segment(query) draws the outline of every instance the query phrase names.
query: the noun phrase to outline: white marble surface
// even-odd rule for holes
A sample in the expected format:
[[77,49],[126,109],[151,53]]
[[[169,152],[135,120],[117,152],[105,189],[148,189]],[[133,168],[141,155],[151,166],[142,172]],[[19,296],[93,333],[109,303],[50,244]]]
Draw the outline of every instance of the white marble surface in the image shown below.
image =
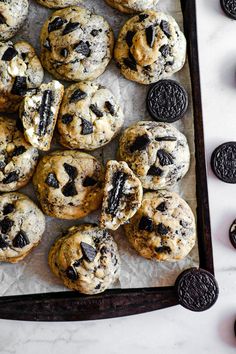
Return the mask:
[[[70,354],[92,354],[96,353],[113,354],[123,353],[136,354],[146,353],[153,354],[162,353],[166,354],[201,353],[228,354],[236,352],[236,340],[233,333],[233,324],[236,317],[236,252],[231,246],[228,239],[228,229],[231,222],[236,216],[236,205],[235,200],[236,186],[224,184],[215,178],[209,168],[208,177],[215,265],[216,274],[220,287],[220,296],[216,305],[209,311],[202,313],[192,313],[179,306],[147,314],[127,318],[79,323],[28,323],[0,320],[0,353],[34,354],[51,353],[61,354],[66,352]],[[203,102],[207,161],[209,161],[212,150],[219,144],[226,141],[235,140],[236,126],[236,81],[235,77],[236,61],[236,21],[229,20],[221,11],[218,0],[196,0],[198,9],[198,23]]]

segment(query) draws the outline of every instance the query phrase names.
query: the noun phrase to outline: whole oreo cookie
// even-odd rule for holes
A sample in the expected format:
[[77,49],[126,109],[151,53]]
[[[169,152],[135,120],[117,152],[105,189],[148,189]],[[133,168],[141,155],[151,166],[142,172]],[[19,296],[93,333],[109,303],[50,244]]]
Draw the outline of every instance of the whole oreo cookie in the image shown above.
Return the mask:
[[161,80],[151,87],[148,93],[146,101],[148,111],[152,118],[158,121],[163,122],[171,123],[176,121],[182,118],[186,111],[188,107],[188,96],[186,91],[178,82],[171,80]]
[[181,273],[177,279],[175,285],[178,297],[179,303],[184,307],[192,311],[198,312],[207,310],[214,305],[218,297],[219,291],[218,285],[213,275],[209,272],[205,270],[201,269],[194,268],[190,268]]
[[226,142],[215,149],[212,155],[211,160],[211,166],[214,173],[218,178],[224,182],[234,184],[236,183],[236,142]]
[[229,232],[229,236],[231,243],[235,249],[236,247],[236,219],[235,219],[230,228]]
[[231,18],[236,20],[236,0],[220,0],[221,6],[226,15]]

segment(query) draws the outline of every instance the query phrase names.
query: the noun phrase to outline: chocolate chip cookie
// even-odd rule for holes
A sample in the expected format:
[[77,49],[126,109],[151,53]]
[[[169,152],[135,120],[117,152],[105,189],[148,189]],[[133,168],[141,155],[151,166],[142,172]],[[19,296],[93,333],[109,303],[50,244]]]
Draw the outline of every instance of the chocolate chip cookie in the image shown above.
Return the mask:
[[93,156],[74,150],[67,151],[55,151],[44,157],[40,160],[33,178],[33,183],[42,208],[45,214],[63,219],[77,219],[86,216],[91,212],[99,208],[102,200],[102,195],[103,169],[100,163]]
[[1,71],[0,80],[0,112],[16,112],[24,96],[42,83],[44,74],[42,66],[37,56],[33,47],[29,43],[21,41],[14,44],[9,41],[5,43],[0,43],[0,73]]
[[43,84],[31,94],[27,95],[21,104],[20,109],[20,117],[23,124],[24,130],[24,134],[27,141],[33,146],[41,150],[46,151],[50,149],[51,143],[53,136],[54,129],[56,124],[58,114],[64,91],[64,86],[58,81],[54,80],[46,84]]
[[20,193],[5,193],[0,196],[0,261],[14,263],[19,261],[26,257],[33,247],[37,246],[40,241],[45,229],[45,217],[38,207],[26,196]]
[[37,162],[38,158],[38,150],[30,145],[25,140],[22,132],[18,129],[16,120],[1,116],[0,119],[0,192],[7,192],[16,190],[22,187],[28,183],[31,178],[36,167]]
[[112,56],[114,40],[112,29],[104,18],[92,13],[88,10],[77,6],[73,6],[61,10],[55,11],[43,26],[41,33],[41,57],[43,65],[49,72],[57,78],[72,81],[92,80],[101,75],[104,71]]
[[0,41],[4,41],[9,39],[14,36],[26,20],[28,13],[28,9],[29,5],[28,0],[1,0],[0,3]]
[[120,159],[127,162],[130,167],[141,181],[144,188],[154,190],[170,188],[174,186],[188,171],[190,163],[190,152],[186,137],[170,124],[147,121],[141,121],[136,123],[125,130],[120,140],[118,155]]
[[60,141],[62,145],[71,148],[89,150],[93,150],[101,147],[110,142],[118,133],[123,125],[124,117],[121,109],[112,93],[106,88],[96,83],[90,82],[89,81],[75,84],[72,85],[65,90],[65,93],[61,107],[58,122],[58,128],[60,135]]
[[86,224],[70,228],[65,236],[56,240],[49,253],[49,265],[53,273],[62,280],[65,286],[73,290],[76,290],[82,293],[91,295],[100,293],[104,291],[119,278],[119,273],[120,261],[117,246],[110,234],[105,230],[103,230],[94,225],[87,224]]
[[173,261],[180,260],[187,256],[195,244],[196,238],[196,229],[194,216],[188,204],[176,193],[167,191],[160,191],[158,192],[149,192],[144,194],[142,205],[135,215],[125,227],[125,231],[127,238],[136,251],[143,257],[159,261]]
[[163,78],[167,78],[182,68],[185,62],[186,54],[186,40],[174,18],[162,12],[146,11],[135,16],[127,21],[121,30],[116,44],[114,54],[116,62],[122,73],[127,79],[143,84],[149,84],[154,83]]
[[140,12],[146,10],[156,9],[158,1],[160,0],[104,0],[108,3],[107,4],[120,11],[124,13],[133,13]]
[[119,228],[119,226],[125,224],[137,211],[141,205],[143,193],[141,182],[134,174],[128,166],[126,162],[121,161],[119,162],[112,160],[108,162],[106,167],[105,182],[102,210],[100,221],[100,227],[115,230]]
[[81,1],[77,0],[36,0],[38,3],[46,7],[51,8],[62,8],[73,5],[76,5]]

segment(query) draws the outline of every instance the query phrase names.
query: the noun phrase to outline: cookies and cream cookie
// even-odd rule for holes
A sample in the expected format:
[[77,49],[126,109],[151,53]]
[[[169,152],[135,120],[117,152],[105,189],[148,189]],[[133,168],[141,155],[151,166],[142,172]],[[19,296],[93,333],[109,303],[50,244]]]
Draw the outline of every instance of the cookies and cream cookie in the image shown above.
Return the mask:
[[121,73],[128,79],[143,84],[149,84],[154,83],[163,78],[167,78],[182,68],[185,62],[186,54],[186,40],[174,18],[162,12],[146,11],[133,17],[127,21],[121,30],[115,47],[114,56]]
[[45,229],[45,217],[38,207],[26,196],[20,193],[7,193],[0,195],[0,261],[14,263],[19,261],[26,257],[33,247],[37,246],[40,241]]
[[86,216],[91,212],[99,208],[102,200],[102,195],[103,169],[99,161],[92,156],[88,154],[73,150],[58,151],[60,150],[51,153],[45,156],[40,160],[33,178],[33,183],[42,208],[45,214],[63,219],[77,219]]
[[141,204],[143,193],[141,182],[134,174],[132,170],[128,167],[127,163],[122,161],[118,162],[113,159],[106,164],[105,183],[101,217],[100,220],[100,227],[115,230],[119,228],[119,226],[125,224],[138,210]]
[[160,0],[105,0],[107,4],[120,11],[124,13],[134,13],[143,11],[147,10],[156,9],[158,1]]
[[58,128],[60,135],[60,141],[62,145],[71,148],[89,150],[93,150],[101,147],[110,142],[119,132],[123,124],[124,118],[123,113],[114,96],[110,91],[110,90],[96,83],[87,81],[87,82],[76,83],[67,88],[63,99],[58,120]]
[[68,6],[80,4],[79,3],[82,1],[78,0],[36,0],[37,2],[43,6],[50,8],[63,8]]
[[64,86],[58,81],[54,80],[43,84],[33,92],[25,97],[22,102],[20,108],[20,117],[23,125],[25,138],[31,145],[41,150],[46,151],[50,149],[51,143],[53,136],[54,130],[56,123],[64,91]]
[[54,76],[59,79],[63,79],[71,81],[79,81],[95,79],[103,73],[112,56],[113,47],[114,41],[112,29],[103,17],[92,13],[87,9],[76,6],[72,6],[61,10],[55,11],[45,23],[42,28],[41,35],[41,57],[43,66]]
[[120,159],[127,162],[129,166],[140,180],[144,188],[153,190],[164,189],[172,187],[187,173],[190,163],[190,153],[188,143],[186,137],[179,131],[170,124],[150,121],[140,121],[127,128],[124,132],[120,140],[118,154]]
[[143,198],[142,205],[135,215],[125,227],[125,232],[129,241],[136,251],[143,257],[159,261],[173,261],[180,260],[187,256],[195,244],[196,238],[196,229],[194,216],[188,204],[176,193],[168,191],[146,192]]
[[82,293],[91,295],[100,293],[104,291],[114,283],[118,279],[119,273],[120,261],[117,246],[110,234],[105,230],[103,230],[96,226],[91,224],[81,224],[83,225],[71,227],[66,234],[66,235],[56,240],[49,252],[49,265],[53,273],[62,280],[65,286],[73,290],[76,290]]

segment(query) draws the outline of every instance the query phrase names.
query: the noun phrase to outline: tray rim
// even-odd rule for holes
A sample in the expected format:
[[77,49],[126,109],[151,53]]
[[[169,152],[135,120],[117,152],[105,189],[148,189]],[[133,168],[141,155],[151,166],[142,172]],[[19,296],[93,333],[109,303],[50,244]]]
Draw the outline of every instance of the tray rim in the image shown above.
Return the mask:
[[[148,312],[176,305],[178,304],[178,299],[173,285],[168,287],[124,289],[112,289],[97,295],[89,296],[69,291],[7,296],[0,297],[0,318],[5,319],[29,321],[73,321],[92,320],[125,316]],[[199,65],[196,14],[196,0],[180,0],[182,8],[184,23],[184,30],[188,45],[188,55],[192,88],[192,93],[194,113],[194,126],[196,170],[197,222],[200,267],[214,274],[213,256],[211,234],[209,207],[206,169],[204,136]]]

